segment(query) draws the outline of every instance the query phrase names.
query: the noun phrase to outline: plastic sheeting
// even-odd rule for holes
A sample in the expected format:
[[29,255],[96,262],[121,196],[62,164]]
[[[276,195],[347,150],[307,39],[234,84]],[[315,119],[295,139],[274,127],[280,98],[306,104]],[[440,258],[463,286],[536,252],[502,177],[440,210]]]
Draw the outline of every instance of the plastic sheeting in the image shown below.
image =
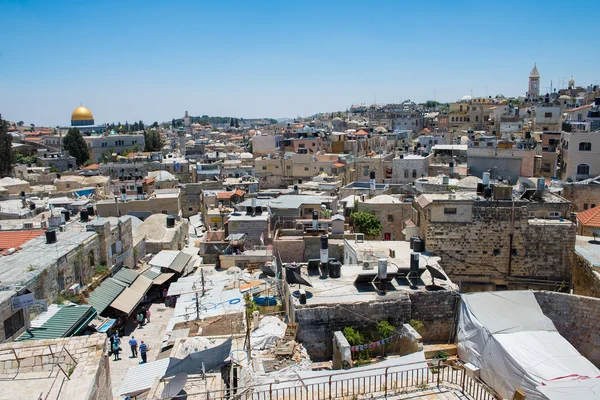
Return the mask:
[[219,365],[228,358],[231,351],[232,342],[232,338],[228,338],[225,342],[219,345],[200,352],[190,354],[183,359],[171,358],[166,372],[163,377],[170,377],[182,372],[191,375],[197,375],[203,373],[202,367],[204,363],[204,368],[207,372]]
[[276,342],[284,336],[286,329],[286,324],[274,317],[274,321],[263,324],[261,320],[260,327],[251,332],[250,341],[253,349],[261,350],[271,348],[275,346]]
[[462,299],[457,332],[458,354],[463,361],[471,363],[480,369],[480,377],[504,398],[512,398],[516,388],[524,392],[528,399],[560,399],[563,397],[545,396],[538,388],[541,384],[551,388],[558,384],[556,379],[570,377],[561,380],[561,384],[576,377],[595,377],[600,375],[600,371],[559,334],[551,320],[545,316],[531,291],[506,291],[478,293],[462,295]]

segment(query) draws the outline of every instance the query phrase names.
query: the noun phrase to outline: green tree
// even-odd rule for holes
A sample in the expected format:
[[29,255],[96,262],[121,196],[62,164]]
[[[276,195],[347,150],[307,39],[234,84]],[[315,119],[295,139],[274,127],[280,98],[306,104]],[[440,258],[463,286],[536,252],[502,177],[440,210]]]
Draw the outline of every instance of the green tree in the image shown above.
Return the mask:
[[375,214],[371,212],[365,211],[356,211],[351,214],[351,220],[352,218],[355,230],[368,236],[375,236],[379,235],[383,227],[381,223]]
[[143,121],[141,120],[138,122],[139,130],[144,130],[144,126],[145,128]]
[[6,122],[0,118],[0,176],[4,177],[10,175],[12,171],[13,156],[12,147],[12,135],[8,133],[8,126]]
[[[379,336],[379,340],[383,340],[388,338],[392,336],[396,329],[395,326],[391,325],[387,320],[382,320],[377,323],[377,329]],[[383,346],[382,347],[382,353],[385,358],[385,347],[389,347],[389,343],[388,343]]]
[[18,121],[17,124],[20,128],[21,127],[24,125],[24,121]]
[[145,142],[145,152],[159,151],[163,148],[164,143],[157,130],[149,130],[144,132]]
[[77,165],[81,165],[85,163],[89,158],[88,147],[80,132],[78,128],[71,128],[65,136],[63,140],[64,149],[68,151],[71,156],[76,157]]

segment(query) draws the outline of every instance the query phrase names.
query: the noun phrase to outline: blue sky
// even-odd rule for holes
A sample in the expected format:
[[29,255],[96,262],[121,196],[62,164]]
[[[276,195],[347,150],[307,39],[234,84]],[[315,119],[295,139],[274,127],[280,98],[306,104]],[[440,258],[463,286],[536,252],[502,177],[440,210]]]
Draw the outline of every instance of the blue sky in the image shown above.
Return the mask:
[[97,122],[160,121],[182,116],[186,109],[193,115],[221,115],[245,117],[291,117],[344,109],[353,103],[396,102],[408,99],[421,102],[434,97],[439,101],[452,101],[467,94],[515,96],[526,92],[528,75],[535,61],[541,74],[541,87],[559,86],[573,75],[578,85],[597,83],[600,78],[600,53],[597,46],[597,29],[590,18],[600,11],[599,0],[571,2],[550,0],[525,2],[445,1],[214,1],[102,1],[0,0],[0,91],[0,113],[7,119],[40,125],[68,125],[71,111],[81,103],[92,110]]

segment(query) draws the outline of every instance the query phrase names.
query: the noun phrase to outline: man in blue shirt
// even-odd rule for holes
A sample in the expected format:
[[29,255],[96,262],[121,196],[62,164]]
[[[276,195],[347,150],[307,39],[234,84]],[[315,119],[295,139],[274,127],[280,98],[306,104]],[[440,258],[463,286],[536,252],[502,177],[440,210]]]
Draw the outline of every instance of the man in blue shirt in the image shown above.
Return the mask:
[[140,346],[139,347],[140,354],[142,359],[142,362],[139,364],[143,364],[147,362],[147,354],[148,348],[142,339]]
[[132,358],[136,358],[137,357],[138,349],[137,351],[138,344],[136,339],[132,336],[130,340],[129,339],[129,344],[131,348],[132,356]]

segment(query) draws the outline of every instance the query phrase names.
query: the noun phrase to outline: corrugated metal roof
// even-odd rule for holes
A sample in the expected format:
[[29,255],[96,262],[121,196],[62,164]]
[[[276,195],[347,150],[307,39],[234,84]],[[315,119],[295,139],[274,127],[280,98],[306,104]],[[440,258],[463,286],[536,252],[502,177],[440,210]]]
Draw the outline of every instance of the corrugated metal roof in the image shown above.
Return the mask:
[[149,390],[152,386],[156,378],[164,376],[167,370],[171,358],[166,358],[160,360],[139,365],[134,366],[128,369],[119,389],[119,396],[135,396]]
[[182,252],[180,252],[175,259],[171,265],[167,267],[167,268],[175,271],[181,273],[190,260],[191,260],[192,256],[186,253]]
[[172,273],[163,273],[153,280],[153,284],[156,285],[160,285],[164,283],[176,274]]
[[175,259],[180,252],[176,250],[162,250],[151,259],[149,263],[152,266],[160,268],[164,267],[168,267]]
[[34,328],[22,334],[16,341],[53,339],[72,336],[77,333],[83,328],[88,325],[89,321],[95,317],[96,311],[90,306],[74,306],[70,305],[61,307],[58,312],[39,328]]
[[96,310],[100,314],[117,298],[127,285],[120,281],[116,280],[112,278],[108,278],[98,287],[90,294],[88,301]]
[[41,327],[52,317],[61,309],[61,305],[56,304],[52,304],[48,306],[47,311],[41,313],[38,317],[31,321],[31,322],[30,326],[34,328],[39,328]]
[[141,275],[153,280],[158,277],[161,273],[160,271],[157,271],[152,268],[149,268],[149,269],[143,272]]
[[128,287],[129,286],[136,280],[139,275],[138,273],[130,269],[126,268],[123,268],[117,272],[113,277],[113,278],[125,283]]

